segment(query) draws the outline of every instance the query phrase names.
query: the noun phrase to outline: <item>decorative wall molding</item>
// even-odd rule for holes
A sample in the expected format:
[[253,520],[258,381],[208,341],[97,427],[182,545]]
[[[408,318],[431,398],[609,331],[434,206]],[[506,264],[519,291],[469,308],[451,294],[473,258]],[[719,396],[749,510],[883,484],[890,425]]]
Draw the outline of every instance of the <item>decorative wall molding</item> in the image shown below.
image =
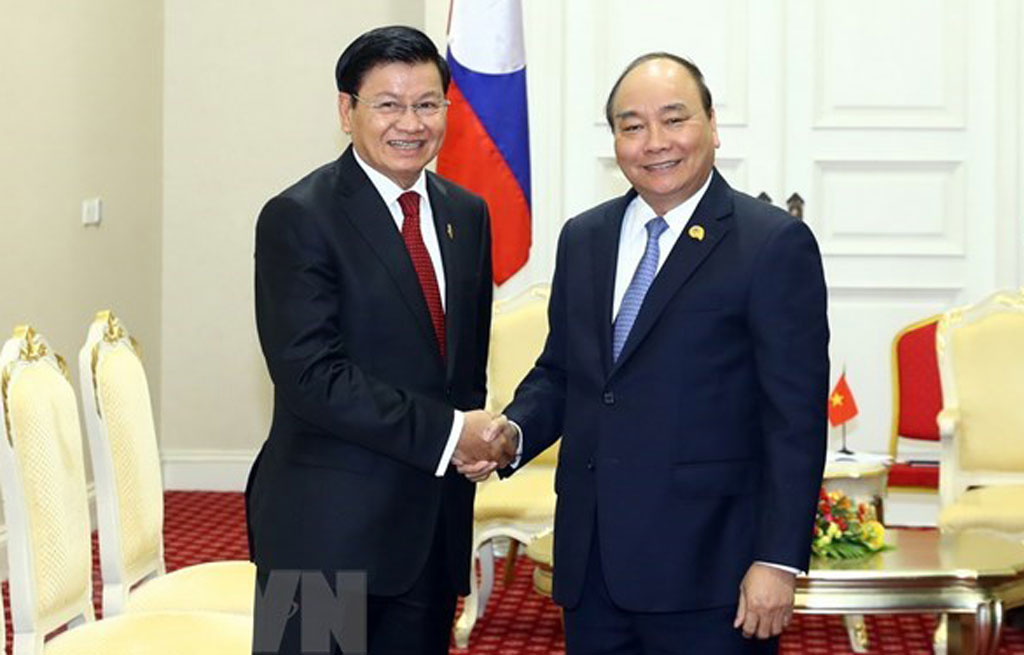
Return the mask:
[[[811,3],[809,7],[814,13],[814,46],[815,128],[965,129],[966,124],[967,61],[966,0],[906,0],[896,3],[885,0],[870,0],[858,3]],[[871,54],[865,57],[864,44],[870,44]],[[883,12],[888,20],[876,20]]]
[[815,224],[824,255],[907,256],[965,256],[966,195],[964,165],[961,161],[919,160],[848,160],[815,160],[814,165],[813,197],[818,204],[809,208],[810,223]]
[[166,450],[161,453],[164,490],[238,491],[244,491],[249,471],[258,452],[250,450]]

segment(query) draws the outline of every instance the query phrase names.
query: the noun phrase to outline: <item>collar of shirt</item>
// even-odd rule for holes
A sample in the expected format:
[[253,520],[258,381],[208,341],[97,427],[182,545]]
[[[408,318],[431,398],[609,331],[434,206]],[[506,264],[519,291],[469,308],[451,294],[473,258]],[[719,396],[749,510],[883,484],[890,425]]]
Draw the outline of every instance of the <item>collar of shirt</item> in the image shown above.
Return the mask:
[[[617,315],[629,284],[645,251],[647,242],[646,223],[658,214],[638,195],[629,204],[624,215],[620,233],[613,296],[613,318]],[[659,249],[658,272],[667,259],[700,201],[710,185],[711,175],[709,175],[703,186],[691,197],[664,215],[668,228],[661,235],[658,241]]]
[[422,171],[410,189],[403,189],[390,179],[363,161],[353,147],[355,160],[365,173],[384,202],[391,215],[397,230],[401,235],[404,218],[404,214],[398,202],[399,196],[407,191],[416,191],[420,197],[420,233],[431,262],[440,295],[442,307],[447,312],[446,279],[440,248],[439,238],[435,229],[433,213],[426,187],[426,174]]
[[[638,240],[646,242],[646,225],[648,221],[658,215],[642,197],[637,195],[626,209],[620,240],[631,242]],[[679,205],[663,215],[668,227],[667,232],[672,233],[670,241],[674,243],[692,216],[697,206],[709,187],[712,176],[710,172],[702,187],[689,198]]]
[[[365,173],[390,210],[393,204],[397,206],[398,198],[407,191],[416,191],[420,196],[421,200],[428,200],[426,185],[426,175],[422,170],[413,185],[408,189],[403,189],[392,180],[362,160],[357,151],[353,147],[353,153],[356,161]],[[425,203],[421,202],[421,219],[423,215],[422,208]]]

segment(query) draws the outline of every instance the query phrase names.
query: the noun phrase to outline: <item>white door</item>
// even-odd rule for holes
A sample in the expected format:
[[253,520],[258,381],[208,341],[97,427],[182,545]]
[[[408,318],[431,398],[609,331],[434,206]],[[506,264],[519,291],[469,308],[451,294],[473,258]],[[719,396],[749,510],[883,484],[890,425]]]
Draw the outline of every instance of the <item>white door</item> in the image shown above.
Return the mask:
[[[563,174],[562,203],[565,218],[623,191],[628,185],[615,165],[610,134],[602,112],[607,93],[624,66],[638,54],[661,49],[688,57],[701,66],[713,95],[722,145],[717,166],[732,186],[756,196],[764,191],[781,207],[795,191],[804,201],[804,217],[820,241],[829,285],[834,382],[844,365],[862,414],[848,426],[853,448],[885,452],[888,446],[891,416],[890,339],[901,326],[954,305],[978,299],[996,287],[996,86],[996,0],[725,0],[713,3],[702,0],[566,0],[564,20]],[[537,226],[557,235],[561,220]]]
[[823,253],[830,292],[833,380],[844,365],[862,413],[849,427],[852,445],[864,449],[885,450],[891,426],[890,345],[893,335],[904,325],[955,305],[979,299],[995,288],[996,180],[994,169],[996,142],[996,63],[994,2],[959,0],[787,0],[785,16],[785,152],[782,197],[795,192],[805,199],[804,218],[816,233]]

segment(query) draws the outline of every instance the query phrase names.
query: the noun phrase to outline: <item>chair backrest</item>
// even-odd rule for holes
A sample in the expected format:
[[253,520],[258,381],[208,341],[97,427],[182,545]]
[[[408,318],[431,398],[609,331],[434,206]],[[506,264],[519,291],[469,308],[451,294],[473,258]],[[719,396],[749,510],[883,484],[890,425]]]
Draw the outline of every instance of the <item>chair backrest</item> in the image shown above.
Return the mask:
[[935,315],[914,323],[900,330],[893,339],[891,355],[893,402],[892,428],[889,453],[895,457],[899,437],[933,442],[939,440],[937,417],[942,408],[942,396],[935,342],[937,326],[940,316]]
[[[543,349],[548,331],[547,313],[550,285],[537,285],[508,300],[496,302],[493,311],[488,369],[489,410],[499,412],[511,402],[517,386],[533,366]],[[553,446],[533,459],[533,463],[545,463],[553,466],[557,463],[558,442]]]
[[1021,372],[1024,365],[1024,291],[1000,291],[974,305],[946,312],[939,323],[937,339],[944,406],[957,415],[959,427],[955,440],[956,468],[961,471],[1024,472],[1024,376]]
[[0,477],[8,536],[12,621],[15,635],[34,635],[41,645],[42,636],[72,621],[93,619],[91,574],[92,570],[90,521],[82,442],[76,401],[65,364],[51,349],[45,339],[26,326],[20,326],[0,351],[2,424],[0,435]]
[[79,353],[80,384],[96,489],[102,574],[105,586],[112,583],[129,586],[150,575],[163,572],[163,488],[159,454],[148,384],[137,345],[118,318],[110,310],[97,313],[89,328],[86,341]]

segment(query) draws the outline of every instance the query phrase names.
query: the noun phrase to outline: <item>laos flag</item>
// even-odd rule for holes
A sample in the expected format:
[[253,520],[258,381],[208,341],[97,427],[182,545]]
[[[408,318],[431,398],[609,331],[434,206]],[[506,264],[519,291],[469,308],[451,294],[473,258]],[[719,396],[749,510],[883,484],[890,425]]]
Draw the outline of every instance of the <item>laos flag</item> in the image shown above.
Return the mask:
[[496,284],[504,283],[527,262],[531,241],[531,193],[524,41],[520,0],[452,0],[449,27],[447,58],[453,75],[447,98],[451,101],[445,141],[438,158],[438,173],[482,196],[487,202],[491,218],[493,245],[493,273]]

